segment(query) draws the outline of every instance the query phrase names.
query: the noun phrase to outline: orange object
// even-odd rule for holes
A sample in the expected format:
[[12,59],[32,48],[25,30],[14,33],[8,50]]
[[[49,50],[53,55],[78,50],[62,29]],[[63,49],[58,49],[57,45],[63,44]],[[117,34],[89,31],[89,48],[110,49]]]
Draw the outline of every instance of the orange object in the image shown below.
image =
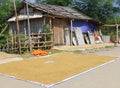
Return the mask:
[[32,55],[37,56],[43,56],[48,54],[48,52],[41,50],[34,50],[32,53]]
[[95,40],[95,41],[99,40],[99,36],[97,35],[94,36]]

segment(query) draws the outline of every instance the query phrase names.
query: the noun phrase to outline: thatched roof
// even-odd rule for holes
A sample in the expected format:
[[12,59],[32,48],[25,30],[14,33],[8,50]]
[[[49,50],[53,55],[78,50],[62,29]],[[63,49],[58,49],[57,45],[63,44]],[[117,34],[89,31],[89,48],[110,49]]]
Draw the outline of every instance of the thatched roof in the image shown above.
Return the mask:
[[[58,16],[59,17],[60,16],[61,17],[75,19],[79,19],[83,20],[90,21],[94,22],[98,24],[103,24],[101,22],[94,19],[84,14],[73,9],[69,7],[61,6],[54,5],[42,4],[36,4],[38,3],[35,4],[24,1],[23,1],[17,9],[18,12],[27,2],[29,6],[32,7],[37,10],[47,13],[49,15]],[[14,15],[15,14],[11,14],[11,16],[9,18]]]
[[91,19],[93,19],[81,13],[78,13],[78,12],[74,10],[69,7],[59,6],[55,5],[41,4],[32,4],[32,6],[39,10],[45,11],[46,12],[50,14],[61,16],[70,18],[81,19],[89,19],[87,20]]

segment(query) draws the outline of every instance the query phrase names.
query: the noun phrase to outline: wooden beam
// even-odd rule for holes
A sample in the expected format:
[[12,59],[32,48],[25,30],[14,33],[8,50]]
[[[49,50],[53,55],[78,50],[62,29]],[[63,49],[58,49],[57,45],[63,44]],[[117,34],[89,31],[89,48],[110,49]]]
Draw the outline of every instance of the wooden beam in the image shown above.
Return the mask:
[[21,48],[20,35],[19,25],[18,18],[16,8],[15,0],[13,0],[14,8],[16,19],[17,32],[18,36],[18,44],[19,54],[21,54]]
[[119,38],[118,31],[118,27],[120,26],[116,25],[116,42],[118,43]]
[[120,26],[120,24],[106,24],[101,26],[105,27],[113,27]]
[[32,46],[31,41],[31,37],[30,33],[31,35],[30,29],[30,25],[29,12],[28,3],[26,3],[27,14],[28,20],[27,18],[28,30],[29,43],[29,49],[31,53],[32,50]]

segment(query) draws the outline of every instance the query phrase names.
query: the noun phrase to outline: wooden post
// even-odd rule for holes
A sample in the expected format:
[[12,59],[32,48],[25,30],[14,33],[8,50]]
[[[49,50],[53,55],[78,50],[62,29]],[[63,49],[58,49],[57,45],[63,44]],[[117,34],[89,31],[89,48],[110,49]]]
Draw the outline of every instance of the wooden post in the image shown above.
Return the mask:
[[73,24],[73,20],[71,18],[71,23],[70,34],[70,44],[72,47],[72,30]]
[[116,25],[116,43],[118,43],[119,38],[118,31],[118,27],[119,27],[117,23]]
[[13,52],[13,47],[14,43],[13,45],[14,40],[13,42],[14,38],[13,39],[14,35],[12,32],[11,39],[11,46],[12,44],[11,49],[12,54]]
[[15,0],[13,0],[14,8],[16,19],[17,32],[18,36],[18,44],[19,54],[21,54],[21,48],[20,35],[19,25],[18,18],[16,8]]
[[7,42],[7,46],[6,44],[7,51],[8,53],[9,49],[8,38],[8,36],[6,40]]
[[28,20],[27,18],[28,30],[28,34],[29,40],[28,38],[29,42],[29,47],[31,53],[32,50],[32,46],[31,41],[31,37],[30,33],[31,35],[30,30],[30,24],[29,13],[28,2],[26,4],[27,14]]
[[52,19],[50,17],[49,21],[50,27],[50,31],[52,31]]
[[[46,24],[46,19],[47,18],[43,17],[43,25],[45,28]],[[43,31],[44,32],[45,32],[44,28]]]
[[46,18],[44,16],[43,23],[45,26],[46,24]]
[[50,17],[49,21],[50,27],[51,34],[52,33],[51,37],[52,47],[53,45],[53,34],[52,23],[52,19]]
[[43,47],[46,48],[46,33],[42,34],[44,35],[44,40],[43,43],[44,41],[43,45],[44,43]]
[[16,32],[15,30],[14,39],[14,43],[13,52],[15,52],[16,48],[16,41],[17,43],[16,38]]

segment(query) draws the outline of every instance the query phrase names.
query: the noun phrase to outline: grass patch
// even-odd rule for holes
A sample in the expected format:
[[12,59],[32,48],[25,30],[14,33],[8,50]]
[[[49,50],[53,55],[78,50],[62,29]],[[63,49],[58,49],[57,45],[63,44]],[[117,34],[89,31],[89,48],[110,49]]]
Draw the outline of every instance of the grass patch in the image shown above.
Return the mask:
[[74,50],[76,51],[70,51],[77,54],[79,54],[83,51],[79,50]]
[[114,48],[114,46],[105,46],[105,48]]
[[48,51],[50,55],[53,54],[60,53],[64,51],[62,50],[47,50],[47,53]]

